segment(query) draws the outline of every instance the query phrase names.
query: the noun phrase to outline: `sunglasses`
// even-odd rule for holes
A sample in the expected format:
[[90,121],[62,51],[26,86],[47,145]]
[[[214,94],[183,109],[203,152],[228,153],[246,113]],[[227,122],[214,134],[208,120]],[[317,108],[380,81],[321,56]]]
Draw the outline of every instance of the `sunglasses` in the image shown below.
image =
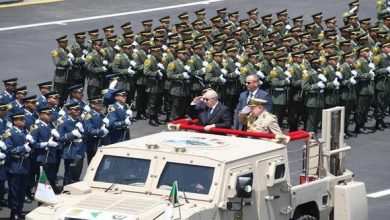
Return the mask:
[[256,83],[254,82],[245,82],[245,84],[249,85],[248,84]]

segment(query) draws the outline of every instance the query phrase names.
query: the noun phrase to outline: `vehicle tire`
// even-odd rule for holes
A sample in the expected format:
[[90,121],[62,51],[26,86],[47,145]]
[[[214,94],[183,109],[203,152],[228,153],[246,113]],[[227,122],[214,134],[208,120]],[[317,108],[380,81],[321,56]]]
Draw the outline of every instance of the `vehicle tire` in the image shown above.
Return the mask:
[[300,216],[294,220],[316,220],[318,219],[310,215],[303,215],[301,216]]

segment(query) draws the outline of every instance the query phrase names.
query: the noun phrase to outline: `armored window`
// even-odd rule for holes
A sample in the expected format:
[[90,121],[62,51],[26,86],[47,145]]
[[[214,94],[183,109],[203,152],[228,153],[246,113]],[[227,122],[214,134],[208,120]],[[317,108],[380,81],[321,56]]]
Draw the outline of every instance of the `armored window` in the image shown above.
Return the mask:
[[284,177],[285,171],[285,164],[280,164],[276,166],[275,171],[274,177],[275,179],[276,180]]

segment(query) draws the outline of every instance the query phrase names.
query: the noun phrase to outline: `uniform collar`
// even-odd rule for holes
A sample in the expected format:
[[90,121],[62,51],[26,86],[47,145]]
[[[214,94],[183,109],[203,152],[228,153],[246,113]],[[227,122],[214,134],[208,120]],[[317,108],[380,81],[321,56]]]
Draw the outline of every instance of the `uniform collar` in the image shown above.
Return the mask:
[[49,125],[43,121],[39,119],[39,122],[46,126]]

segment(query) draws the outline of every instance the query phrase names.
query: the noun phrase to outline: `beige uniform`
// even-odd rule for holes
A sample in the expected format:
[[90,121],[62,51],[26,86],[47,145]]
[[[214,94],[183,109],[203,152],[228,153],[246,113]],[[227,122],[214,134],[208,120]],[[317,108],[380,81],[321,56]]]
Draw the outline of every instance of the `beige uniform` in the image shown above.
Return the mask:
[[242,122],[246,124],[247,124],[247,131],[255,132],[259,132],[272,133],[276,135],[282,135],[282,132],[278,124],[276,116],[266,111],[265,111],[257,118],[250,114],[248,115],[244,113],[239,113],[239,117]]

